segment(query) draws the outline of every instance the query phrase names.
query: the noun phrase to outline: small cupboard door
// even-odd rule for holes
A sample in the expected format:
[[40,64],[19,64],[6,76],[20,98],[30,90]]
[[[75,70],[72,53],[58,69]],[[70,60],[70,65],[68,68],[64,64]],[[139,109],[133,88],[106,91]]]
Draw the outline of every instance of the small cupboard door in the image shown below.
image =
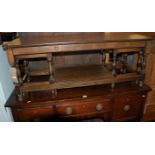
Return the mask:
[[128,94],[130,95],[118,96],[115,100],[113,109],[112,120],[115,121],[124,121],[133,120],[139,118],[141,114],[143,107],[143,106],[146,96],[145,94]]

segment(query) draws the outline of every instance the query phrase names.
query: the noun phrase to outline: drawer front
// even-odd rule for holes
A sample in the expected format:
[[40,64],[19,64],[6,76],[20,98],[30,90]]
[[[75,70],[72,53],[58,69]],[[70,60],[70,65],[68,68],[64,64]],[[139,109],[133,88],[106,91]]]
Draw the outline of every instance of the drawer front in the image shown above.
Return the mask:
[[68,117],[76,115],[85,115],[93,113],[98,113],[109,112],[111,108],[111,99],[109,98],[105,99],[101,98],[97,98],[93,99],[87,99],[72,101],[66,101],[62,104],[58,104],[56,107],[57,115],[59,117]]
[[85,113],[77,115],[64,116],[60,117],[57,118],[57,122],[58,121],[64,122],[63,121],[67,122],[65,121],[70,122],[77,122],[81,121],[79,122],[83,121],[81,122],[92,120],[90,119],[95,119],[106,122],[110,120],[110,113],[108,112],[99,112],[97,113]]
[[49,107],[43,107],[27,108],[23,108],[25,109],[20,108],[14,109],[13,112],[18,121],[39,121],[49,119],[51,118],[52,120],[53,112],[53,107],[51,106],[47,106]]
[[140,94],[134,95],[136,94],[129,94],[131,95],[119,96],[115,99],[115,101],[113,109],[112,120],[115,121],[126,121],[138,118],[142,111],[143,106],[146,96],[146,94]]

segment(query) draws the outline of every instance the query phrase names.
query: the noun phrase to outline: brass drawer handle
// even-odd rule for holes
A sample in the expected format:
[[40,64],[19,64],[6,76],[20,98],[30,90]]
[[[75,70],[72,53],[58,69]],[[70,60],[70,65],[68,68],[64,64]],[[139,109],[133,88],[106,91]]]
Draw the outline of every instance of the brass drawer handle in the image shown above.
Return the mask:
[[142,98],[146,98],[146,95],[142,95]]
[[73,111],[71,107],[67,107],[65,110],[66,114],[68,115],[72,114]]
[[131,107],[130,105],[125,105],[123,108],[123,110],[127,112],[128,111],[132,108]]
[[85,99],[89,97],[87,95],[83,95],[82,98]]
[[99,111],[103,109],[103,104],[100,103],[96,105],[96,110]]

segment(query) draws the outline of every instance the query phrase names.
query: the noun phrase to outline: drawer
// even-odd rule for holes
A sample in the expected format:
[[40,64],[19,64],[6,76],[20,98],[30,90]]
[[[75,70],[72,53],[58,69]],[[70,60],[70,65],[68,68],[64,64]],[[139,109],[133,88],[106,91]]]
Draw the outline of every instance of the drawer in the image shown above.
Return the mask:
[[95,119],[93,118],[98,119],[99,119],[105,122],[109,121],[110,119],[110,113],[108,112],[96,112],[92,113],[88,113],[90,114],[86,113],[74,115],[65,116],[59,117],[58,116],[57,121],[64,122],[64,121],[67,122],[65,121],[70,122],[78,122],[85,121],[91,119]]
[[56,107],[57,110],[56,111],[58,117],[63,117],[63,116],[67,117],[75,115],[86,115],[92,113],[97,113],[108,112],[110,111],[112,106],[110,105],[112,105],[111,100],[110,98],[94,98],[92,99],[86,99],[70,101],[64,101],[64,103],[60,104],[59,103]]
[[23,121],[39,121],[48,119],[52,118],[53,114],[53,108],[52,106],[48,106],[46,107],[42,107],[26,108],[18,108],[13,110],[13,112],[15,116],[18,119],[16,120]]
[[140,115],[142,111],[144,102],[146,97],[146,95],[144,94],[129,94],[131,95],[119,96],[115,99],[113,110],[112,119],[114,121],[126,121],[138,118]]

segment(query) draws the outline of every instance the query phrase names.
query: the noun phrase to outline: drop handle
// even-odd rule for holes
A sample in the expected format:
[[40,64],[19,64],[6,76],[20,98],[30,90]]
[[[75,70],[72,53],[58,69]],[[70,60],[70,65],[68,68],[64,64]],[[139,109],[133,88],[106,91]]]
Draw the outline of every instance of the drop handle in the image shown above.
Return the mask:
[[127,112],[128,111],[132,108],[131,107],[130,105],[125,105],[123,108],[123,110]]
[[73,110],[71,107],[67,107],[65,110],[65,113],[68,115],[72,114]]
[[96,110],[99,111],[103,109],[103,104],[100,103],[96,105]]

